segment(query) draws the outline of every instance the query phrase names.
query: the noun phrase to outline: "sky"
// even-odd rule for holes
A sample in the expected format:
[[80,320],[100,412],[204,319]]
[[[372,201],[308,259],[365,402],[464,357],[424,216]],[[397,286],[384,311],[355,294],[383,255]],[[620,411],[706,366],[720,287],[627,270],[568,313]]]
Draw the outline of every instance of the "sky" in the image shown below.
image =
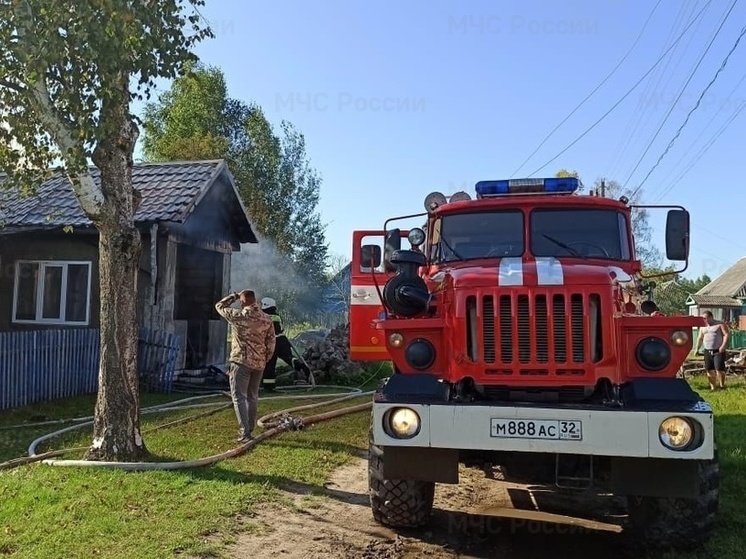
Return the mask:
[[[746,243],[741,226],[743,205],[739,175],[746,172],[743,107],[746,103],[746,38],[741,41],[720,73],[713,79],[744,28],[746,5],[735,0],[557,0],[353,2],[339,0],[251,2],[244,0],[209,0],[200,10],[217,36],[200,44],[195,51],[204,64],[222,68],[231,97],[259,104],[276,129],[286,119],[305,135],[308,158],[322,179],[319,207],[331,253],[350,257],[353,229],[380,229],[388,218],[421,212],[425,196],[432,191],[473,193],[478,180],[552,176],[561,168],[576,170],[587,187],[602,176],[640,193],[640,203],[682,205],[691,212],[691,256],[685,277],[718,276],[746,252]],[[652,209],[653,242],[663,250],[666,209]]]

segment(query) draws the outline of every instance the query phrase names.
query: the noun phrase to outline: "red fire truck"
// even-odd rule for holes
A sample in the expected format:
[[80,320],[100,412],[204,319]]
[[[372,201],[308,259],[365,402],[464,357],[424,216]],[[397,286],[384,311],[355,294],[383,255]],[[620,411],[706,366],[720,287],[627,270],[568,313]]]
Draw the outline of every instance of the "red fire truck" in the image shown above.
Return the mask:
[[[693,546],[709,538],[718,508],[719,477],[711,407],[677,373],[692,348],[692,328],[702,320],[691,316],[663,316],[652,298],[654,282],[645,276],[636,255],[632,224],[633,207],[626,198],[614,199],[580,191],[578,178],[560,178],[483,181],[476,184],[474,197],[463,191],[448,197],[436,191],[425,198],[425,212],[387,220],[382,230],[354,231],[351,280],[350,357],[358,361],[392,361],[394,372],[374,395],[370,438],[369,479],[372,511],[376,521],[395,528],[425,525],[431,516],[436,483],[459,483],[459,464],[477,458],[502,466],[510,478],[582,490],[592,488],[626,497],[629,511],[628,533],[652,546]],[[665,240],[667,259],[687,263],[689,254],[689,213],[680,206],[655,206],[667,210]],[[422,226],[403,229],[389,227],[395,220],[421,218]]]

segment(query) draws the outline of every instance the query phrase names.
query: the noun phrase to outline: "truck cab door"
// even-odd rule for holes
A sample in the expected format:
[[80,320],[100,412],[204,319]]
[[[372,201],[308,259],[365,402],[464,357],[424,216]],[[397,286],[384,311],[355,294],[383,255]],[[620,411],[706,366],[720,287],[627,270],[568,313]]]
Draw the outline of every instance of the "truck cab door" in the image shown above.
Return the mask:
[[386,361],[390,360],[382,333],[373,327],[373,321],[385,317],[385,309],[380,296],[387,281],[394,275],[395,271],[387,262],[390,255],[401,243],[401,230],[395,229],[388,233],[384,231],[354,231],[353,236],[353,245],[350,278],[350,359],[354,361]]

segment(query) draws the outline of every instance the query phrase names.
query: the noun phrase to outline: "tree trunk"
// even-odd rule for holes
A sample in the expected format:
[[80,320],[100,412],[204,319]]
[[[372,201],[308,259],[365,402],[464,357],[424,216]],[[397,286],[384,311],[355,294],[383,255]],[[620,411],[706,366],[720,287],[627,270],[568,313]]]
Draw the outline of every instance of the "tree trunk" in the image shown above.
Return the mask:
[[[138,348],[137,283],[142,246],[140,235],[134,224],[137,201],[132,184],[133,151],[139,133],[129,114],[129,100],[125,95],[101,107],[101,122],[108,130],[93,152],[93,160],[101,173],[101,187],[104,198],[103,210],[94,219],[99,233],[100,313],[101,347],[98,396],[95,409],[93,440],[86,456],[89,460],[124,461],[141,461],[149,456],[140,432],[139,377],[137,364]],[[127,92],[128,78],[122,77],[121,90]]]
[[100,225],[99,232],[100,314],[100,354],[99,387],[95,413],[93,441],[86,458],[92,460],[138,461],[147,457],[147,451],[140,432],[139,409],[139,377],[137,365],[138,347],[137,298],[137,279],[141,249],[141,242],[138,230],[133,226],[125,229]]

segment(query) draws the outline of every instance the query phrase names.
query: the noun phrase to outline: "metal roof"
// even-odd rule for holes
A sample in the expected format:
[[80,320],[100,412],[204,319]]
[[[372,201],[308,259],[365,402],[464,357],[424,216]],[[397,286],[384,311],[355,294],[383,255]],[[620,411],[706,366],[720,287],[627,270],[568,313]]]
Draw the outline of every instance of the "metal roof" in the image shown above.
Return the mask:
[[[142,224],[167,221],[183,223],[222,174],[236,198],[230,201],[234,208],[231,214],[241,242],[258,243],[251,226],[249,217],[237,190],[232,176],[224,160],[191,161],[151,163],[136,163],[133,168],[133,186],[142,196],[141,204],[135,215],[135,224]],[[0,187],[0,230],[54,229],[68,226],[79,227],[92,227],[92,223],[82,210],[74,194],[68,178],[62,172],[57,172],[40,186],[34,195],[28,196]],[[96,182],[100,182],[100,171],[93,166],[89,171]],[[0,183],[6,178],[0,174]]]
[[741,308],[742,304],[739,300],[725,296],[702,294],[691,294],[689,297],[692,302],[698,306],[703,307],[710,307]]
[[722,302],[716,303],[709,302],[706,304],[716,304],[722,306],[731,306],[735,301],[740,307],[740,303],[734,298],[741,297],[746,297],[744,288],[746,287],[746,257],[742,257],[733,265],[722,274],[703,287],[691,297],[696,301],[704,295],[714,301],[713,297]]

